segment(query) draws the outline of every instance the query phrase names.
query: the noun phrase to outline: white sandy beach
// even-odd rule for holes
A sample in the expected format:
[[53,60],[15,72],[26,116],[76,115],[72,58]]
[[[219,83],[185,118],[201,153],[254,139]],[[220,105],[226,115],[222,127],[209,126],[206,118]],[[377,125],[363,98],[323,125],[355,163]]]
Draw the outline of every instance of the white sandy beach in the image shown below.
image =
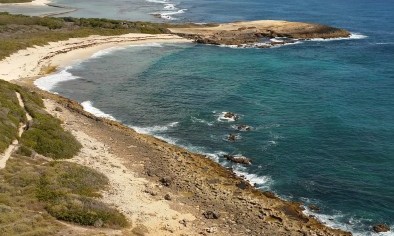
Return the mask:
[[192,41],[174,35],[164,34],[151,35],[149,34],[136,34],[132,33],[118,36],[92,36],[85,38],[74,38],[64,41],[54,42],[44,46],[39,46],[18,51],[0,62],[0,79],[8,81],[37,76],[42,75],[43,69],[52,66],[64,67],[72,64],[78,61],[88,58],[98,51],[114,47],[120,47],[130,45],[135,45],[149,43],[166,43],[189,42]]
[[33,1],[29,4],[34,5],[42,5],[40,6],[45,5],[51,2],[50,0],[35,0]]
[[11,5],[28,6],[44,6],[52,2],[49,0],[35,0],[31,2],[19,3],[8,3],[0,4],[1,5]]

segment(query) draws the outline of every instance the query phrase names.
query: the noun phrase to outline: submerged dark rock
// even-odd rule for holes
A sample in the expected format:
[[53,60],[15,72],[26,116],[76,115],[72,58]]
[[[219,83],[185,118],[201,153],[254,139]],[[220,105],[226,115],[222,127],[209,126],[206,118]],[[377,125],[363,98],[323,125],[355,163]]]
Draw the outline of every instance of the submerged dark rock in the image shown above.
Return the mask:
[[243,156],[237,156],[229,155],[225,154],[227,155],[222,156],[228,160],[233,162],[236,163],[247,165],[251,165],[251,161],[250,159]]
[[237,130],[242,131],[250,131],[251,130],[251,126],[246,125],[242,124],[243,125],[237,125],[236,128]]
[[308,206],[311,211],[315,212],[319,212],[320,210],[320,209],[317,205],[313,204],[312,204]]
[[224,112],[224,118],[228,119],[237,120],[239,119],[238,115],[237,115],[234,113],[230,112],[226,112],[225,114]]
[[237,140],[237,136],[234,134],[230,134],[227,136],[227,140],[233,142]]
[[388,225],[384,224],[378,224],[373,226],[373,231],[377,233],[383,232],[387,232],[390,231],[390,227]]

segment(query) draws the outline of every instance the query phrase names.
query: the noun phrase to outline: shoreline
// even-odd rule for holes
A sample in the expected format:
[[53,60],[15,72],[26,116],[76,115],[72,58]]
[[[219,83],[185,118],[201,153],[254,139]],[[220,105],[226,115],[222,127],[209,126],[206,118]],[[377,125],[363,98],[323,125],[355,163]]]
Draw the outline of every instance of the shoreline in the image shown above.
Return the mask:
[[7,5],[24,6],[45,6],[51,3],[53,1],[49,0],[34,0],[30,2],[18,3],[6,3],[0,4],[1,5]]
[[[146,143],[150,152],[156,150],[165,155],[178,156],[177,160],[165,160],[169,162],[179,161],[169,166],[168,171],[172,168],[189,168],[188,173],[197,165],[199,169],[193,170],[203,179],[220,179],[219,190],[216,196],[208,196],[205,187],[209,190],[212,184],[200,182],[203,186],[198,187],[198,181],[196,188],[204,188],[199,197],[206,197],[212,201],[219,195],[227,197],[233,191],[230,206],[226,206],[228,211],[242,207],[248,211],[252,211],[241,222],[245,224],[256,224],[256,219],[263,220],[265,229],[275,233],[284,232],[294,233],[298,231],[303,231],[308,235],[319,232],[325,235],[350,235],[342,231],[329,228],[313,218],[303,214],[300,204],[285,201],[276,197],[272,193],[264,192],[256,189],[242,179],[218,164],[202,155],[192,153],[182,148],[172,145],[148,135],[138,134],[133,130],[119,123],[96,117],[83,110],[80,105],[73,101],[56,95],[43,92],[44,96],[64,105],[72,113],[83,116],[105,126],[113,127],[129,134]],[[7,75],[6,81],[25,83],[21,79],[42,76],[44,67],[58,66],[62,68],[84,59],[88,58],[96,52],[109,48],[148,43],[154,42],[158,43],[163,42],[171,43],[178,42],[192,42],[174,35],[128,34],[120,36],[92,36],[87,38],[73,39],[54,43],[44,46],[18,51],[0,62],[0,79]],[[200,168],[212,168],[213,173],[208,173]],[[191,177],[182,176],[189,181],[194,181]],[[251,205],[256,211],[250,210]],[[175,194],[180,190],[175,189]],[[185,159],[185,157],[191,158],[191,160]],[[31,86],[38,89],[29,82]],[[196,183],[187,183],[192,185]],[[240,204],[235,206],[231,204]],[[235,216],[229,218],[234,219]]]
[[51,0],[35,0],[31,2],[17,3],[0,3],[0,6],[12,6],[31,7],[39,7],[58,8],[63,9],[63,11],[59,12],[51,12],[39,15],[41,17],[49,17],[61,15],[77,11],[79,9],[68,7],[69,6],[58,5],[54,3],[53,4]]
[[12,54],[0,62],[0,78],[6,81],[10,81],[25,78],[45,75],[44,71],[46,68],[55,66],[61,68],[74,64],[77,61],[84,60],[90,57],[95,53],[102,50],[110,48],[135,45],[149,43],[191,43],[192,40],[185,39],[178,36],[167,34],[159,34],[155,35],[135,33],[116,36],[91,36],[84,38],[74,38],[64,41],[52,42],[47,45],[24,49]]

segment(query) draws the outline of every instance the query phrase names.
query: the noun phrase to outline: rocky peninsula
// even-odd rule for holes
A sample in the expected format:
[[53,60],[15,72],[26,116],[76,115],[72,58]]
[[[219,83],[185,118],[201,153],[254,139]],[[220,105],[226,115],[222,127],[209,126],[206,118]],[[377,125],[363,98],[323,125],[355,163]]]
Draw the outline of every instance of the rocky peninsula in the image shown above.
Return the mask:
[[205,25],[198,27],[174,28],[169,28],[170,32],[179,36],[194,40],[198,43],[220,45],[234,45],[251,44],[259,42],[263,38],[275,38],[280,37],[305,40],[319,38],[325,39],[334,38],[342,38],[349,37],[350,33],[346,30],[324,25],[312,23],[295,22],[272,20],[260,20],[258,21],[251,21],[228,23],[216,25]]

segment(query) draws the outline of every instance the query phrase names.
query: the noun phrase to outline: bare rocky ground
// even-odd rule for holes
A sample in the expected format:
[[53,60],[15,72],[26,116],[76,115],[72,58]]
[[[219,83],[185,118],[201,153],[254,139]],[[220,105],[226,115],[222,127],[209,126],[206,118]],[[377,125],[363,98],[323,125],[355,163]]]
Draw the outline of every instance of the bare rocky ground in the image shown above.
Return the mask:
[[70,130],[82,144],[83,148],[79,155],[71,160],[78,163],[96,169],[110,178],[111,188],[103,193],[103,201],[109,203],[114,206],[126,215],[131,223],[131,227],[121,231],[102,230],[69,225],[58,235],[225,235],[352,235],[349,233],[327,227],[312,217],[303,215],[301,204],[283,201],[270,192],[262,192],[256,189],[243,179],[236,176],[230,171],[202,155],[195,154],[147,135],[142,135],[118,123],[95,117],[83,111],[81,106],[76,102],[48,93],[42,92],[49,112],[63,121],[65,129]]
[[[192,39],[199,43],[208,44],[236,45],[251,44],[259,42],[263,38],[272,38],[281,37],[304,40],[318,38],[332,38],[349,37],[350,33],[346,30],[324,25],[312,23],[294,22],[274,20],[261,20],[259,21],[237,22],[231,23],[227,23],[214,26],[190,27],[186,28],[169,28],[170,32],[186,38]],[[278,42],[274,42],[271,46],[278,44]]]

